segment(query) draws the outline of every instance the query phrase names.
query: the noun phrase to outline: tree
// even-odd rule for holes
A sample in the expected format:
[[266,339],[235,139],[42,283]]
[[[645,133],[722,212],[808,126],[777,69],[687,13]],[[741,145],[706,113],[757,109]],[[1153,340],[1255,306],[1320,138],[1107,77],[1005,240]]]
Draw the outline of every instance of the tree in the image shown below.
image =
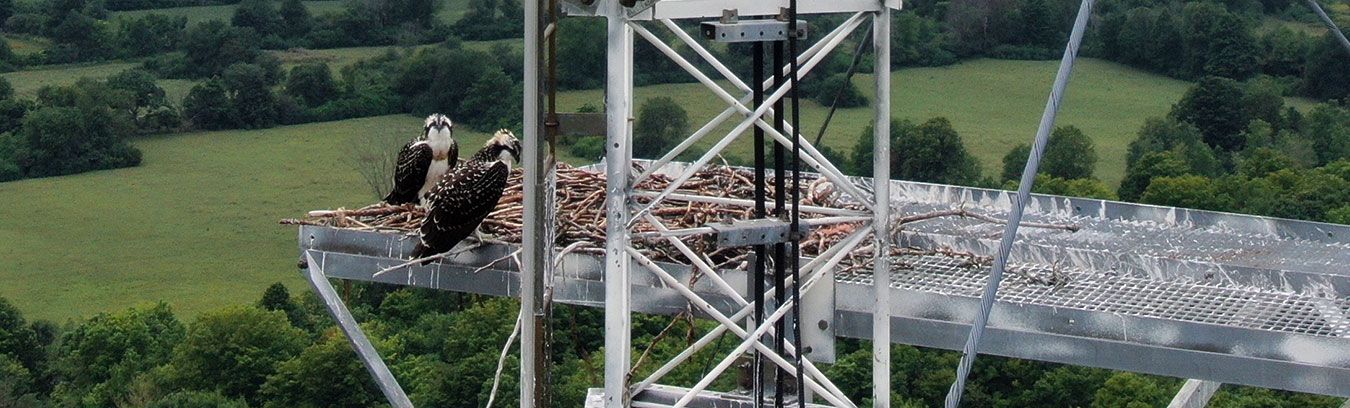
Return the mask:
[[1210,76],[1202,79],[1185,93],[1182,99],[1173,107],[1171,115],[1179,120],[1193,124],[1200,130],[1205,143],[1218,150],[1227,151],[1241,150],[1245,143],[1241,133],[1250,120],[1242,104],[1245,95],[1234,80]]
[[226,69],[221,77],[228,95],[232,95],[231,104],[234,108],[234,120],[241,126],[245,128],[267,128],[275,125],[277,120],[276,99],[270,88],[266,73],[261,67],[251,64],[235,64]]
[[151,404],[146,408],[247,408],[249,405],[242,401],[228,398],[218,393],[212,392],[184,391],[180,391],[167,395]]
[[333,79],[327,63],[310,63],[298,65],[291,69],[285,87],[285,93],[299,99],[307,106],[314,107],[339,97],[337,86]]
[[217,391],[226,396],[243,398],[254,404],[261,403],[257,393],[268,377],[275,373],[279,364],[296,356],[304,349],[307,338],[305,333],[291,326],[284,313],[237,306],[204,314],[189,328],[186,338],[174,351],[171,363],[175,382],[184,388],[194,390]]
[[273,33],[280,28],[281,17],[273,4],[273,0],[241,0],[231,19],[231,24],[236,27],[245,27],[250,28],[259,33]]
[[1185,4],[1182,14],[1184,31],[1184,41],[1188,73],[1194,77],[1209,75],[1242,80],[1250,77],[1258,66],[1256,40],[1244,19],[1226,10],[1218,4],[1207,2],[1194,2]]
[[1203,176],[1186,175],[1175,177],[1157,177],[1152,179],[1138,201],[1148,204],[1198,209],[1214,211],[1232,211],[1234,206],[1230,198],[1218,190],[1212,180]]
[[61,405],[96,406],[114,406],[136,376],[168,361],[174,346],[182,340],[186,331],[166,304],[159,304],[130,309],[116,314],[99,314],[63,335],[56,353],[58,357],[55,367],[61,382],[53,393],[53,399],[66,403]]
[[1121,372],[1111,376],[1097,392],[1091,406],[1095,408],[1145,408],[1165,406],[1170,398],[1170,391],[1157,381],[1143,375],[1125,372]]
[[0,0],[0,23],[4,22],[14,15],[14,0]]
[[307,347],[297,356],[278,365],[275,374],[269,377],[263,387],[261,393],[265,402],[264,407],[308,407],[359,408],[377,405],[381,400],[379,392],[343,337],[335,331],[328,331],[320,342]]
[[1191,171],[1201,175],[1216,176],[1222,169],[1213,151],[1202,141],[1203,137],[1198,128],[1189,123],[1179,121],[1174,118],[1149,118],[1141,128],[1136,139],[1129,144],[1126,159],[1127,170],[1145,154],[1156,152],[1173,151]]
[[[1062,179],[1084,179],[1092,177],[1097,159],[1092,142],[1077,127],[1067,126],[1055,129],[1047,143],[1038,172]],[[1019,179],[1023,171],[1030,153],[1030,146],[1026,144],[1018,144],[1003,159],[1002,181]]]
[[1022,13],[1023,23],[1021,43],[1028,45],[1046,48],[1052,48],[1061,44],[1060,28],[1062,19],[1055,17],[1055,13],[1047,0],[1026,0],[1022,5]]
[[654,159],[658,158],[681,140],[688,136],[689,122],[687,112],[671,98],[662,96],[653,98],[645,102],[640,109],[638,119],[634,129],[632,153],[634,158],[643,158]]
[[151,73],[142,69],[131,69],[114,75],[108,78],[106,82],[109,88],[123,92],[130,97],[130,103],[126,110],[128,117],[135,123],[137,128],[146,131],[158,130],[152,128],[154,124],[146,117],[156,110],[172,108],[167,99],[165,91],[156,82],[157,78]]
[[860,91],[856,85],[847,79],[845,73],[839,73],[830,76],[821,81],[817,81],[809,87],[803,86],[803,92],[810,94],[815,101],[823,106],[829,107],[835,104],[837,96],[837,108],[850,108],[868,105],[868,98]]
[[976,161],[966,150],[959,135],[946,118],[936,117],[916,126],[908,121],[892,121],[891,128],[892,145],[891,172],[892,178],[898,179],[946,184],[971,185],[979,182],[980,176]]
[[187,21],[186,17],[172,17],[161,14],[149,14],[139,18],[132,18],[118,19],[123,40],[121,49],[131,56],[136,57],[149,56],[175,50],[182,44],[186,33]]
[[[1309,52],[1306,64],[1301,88],[1304,94],[1312,97],[1326,99],[1339,99],[1350,98],[1350,71],[1344,67],[1350,66],[1350,55],[1331,33],[1327,31],[1315,44]],[[1350,33],[1343,24],[1342,31]]]
[[283,0],[280,7],[280,30],[285,38],[299,38],[308,34],[314,26],[314,20],[310,13],[303,3],[299,0]]
[[1298,167],[1298,163],[1286,155],[1273,149],[1261,147],[1263,148],[1249,149],[1244,152],[1238,163],[1237,170],[1240,175],[1251,178],[1259,178],[1280,170]]
[[252,29],[232,27],[218,20],[212,20],[191,26],[186,33],[183,42],[183,50],[186,54],[188,73],[195,77],[208,77],[222,72],[225,68],[237,63],[254,61],[260,53],[256,34]]
[[40,373],[46,369],[45,365],[47,357],[43,348],[38,339],[37,334],[24,318],[19,310],[11,304],[4,298],[0,298],[0,358],[7,356],[29,373]]
[[1161,177],[1174,177],[1193,173],[1191,169],[1180,155],[1173,151],[1148,152],[1132,165],[1127,166],[1126,173],[1118,190],[1119,198],[1126,201],[1134,201],[1139,199],[1154,178]]
[[1339,107],[1329,104],[1319,104],[1310,111],[1304,120],[1304,132],[1303,138],[1310,141],[1318,159],[1318,164],[1326,164],[1344,158],[1350,157],[1350,109]]
[[310,318],[300,306],[294,302],[285,286],[280,283],[274,283],[265,290],[264,294],[258,303],[258,307],[270,311],[280,311],[286,315],[292,326],[305,330],[309,330],[313,328],[313,322]]
[[603,83],[605,68],[605,44],[594,39],[604,38],[606,30],[603,21],[592,19],[563,19],[559,24],[557,31],[558,39],[558,55],[564,55],[569,57],[558,59],[558,87],[565,90],[574,89],[590,89],[599,87]]
[[467,98],[462,102],[462,113],[468,117],[473,118],[470,126],[484,131],[505,128],[514,128],[520,125],[522,114],[522,106],[519,98],[502,97],[506,95],[517,95],[523,92],[501,70],[493,70],[486,73],[470,87]]
[[183,101],[184,115],[194,128],[207,130],[232,128],[235,124],[233,103],[228,96],[226,87],[223,81],[218,78],[213,78],[193,86]]
[[95,106],[83,108],[59,107],[45,107],[32,111],[26,116],[18,133],[20,142],[15,161],[27,176],[38,177],[72,174],[85,171],[125,167],[139,165],[141,158],[141,152],[124,140],[129,131],[120,127],[108,108]]

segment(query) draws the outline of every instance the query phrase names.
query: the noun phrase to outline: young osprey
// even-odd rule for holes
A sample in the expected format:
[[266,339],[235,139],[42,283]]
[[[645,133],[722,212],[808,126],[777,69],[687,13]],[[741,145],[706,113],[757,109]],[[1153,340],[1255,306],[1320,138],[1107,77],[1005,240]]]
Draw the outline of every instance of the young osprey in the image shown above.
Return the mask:
[[479,225],[496,206],[506,186],[512,164],[519,161],[521,152],[521,142],[509,130],[501,129],[472,158],[445,175],[428,195],[428,212],[420,228],[421,241],[412,254],[414,259],[448,251],[475,231]]
[[418,203],[425,206],[426,202],[424,197],[447,172],[456,165],[458,158],[458,147],[453,137],[453,122],[446,116],[439,114],[431,114],[425,121],[423,134],[405,145],[399,154],[394,176],[393,188],[383,201],[396,206],[408,203]]

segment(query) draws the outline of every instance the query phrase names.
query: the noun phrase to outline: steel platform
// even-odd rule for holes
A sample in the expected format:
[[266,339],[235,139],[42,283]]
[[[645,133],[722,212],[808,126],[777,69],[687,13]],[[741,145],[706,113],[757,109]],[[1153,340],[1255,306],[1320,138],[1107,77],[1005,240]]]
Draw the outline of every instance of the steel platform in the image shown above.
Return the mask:
[[[1336,225],[1095,200],[1038,195],[1028,204],[1025,222],[1076,223],[1078,232],[1023,227],[979,352],[1003,356],[1337,396],[1350,397],[1350,226]],[[329,277],[501,296],[518,296],[519,284],[515,264],[507,260],[488,265],[515,250],[511,245],[488,245],[445,261],[375,276],[377,270],[402,263],[416,239],[402,235],[305,226],[300,229],[300,249],[314,257],[317,268]],[[924,255],[892,258],[891,342],[959,350],[979,308],[979,296],[989,269],[958,258]],[[961,207],[1001,218],[1008,209],[1010,192],[897,181],[891,187],[895,215]],[[1001,226],[964,218],[944,218],[910,224],[896,237],[903,246],[989,254],[998,242]],[[872,282],[870,271],[835,273],[832,330],[836,337],[871,338]],[[568,254],[553,279],[555,302],[592,307],[604,307],[603,265],[593,254]],[[687,310],[685,299],[644,270],[635,268],[631,275],[633,311],[672,315]],[[735,312],[735,304],[702,280],[693,289],[725,313]],[[745,272],[729,270],[722,276],[744,295]],[[687,279],[688,266],[666,265],[679,279]],[[856,185],[864,189],[870,182],[858,178]]]

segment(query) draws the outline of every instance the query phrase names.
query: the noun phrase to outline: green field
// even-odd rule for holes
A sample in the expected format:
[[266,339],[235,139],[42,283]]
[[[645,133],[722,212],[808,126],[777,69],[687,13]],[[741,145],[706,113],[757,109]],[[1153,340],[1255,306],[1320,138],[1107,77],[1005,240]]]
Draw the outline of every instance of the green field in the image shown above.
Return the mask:
[[38,89],[48,85],[57,86],[69,85],[84,77],[103,78],[141,65],[137,63],[125,62],[115,62],[106,63],[53,66],[42,66],[27,70],[4,73],[0,75],[11,83],[14,87],[16,94],[25,97],[35,96]]
[[[114,17],[137,17],[149,14],[161,14],[186,17],[190,25],[213,20],[229,21],[237,7],[237,3],[228,5],[198,6],[140,10],[111,12]],[[437,12],[437,16],[441,21],[448,22],[458,21],[467,10],[467,1],[447,0]],[[339,0],[322,0],[320,1],[303,1],[311,13],[316,16],[324,14],[341,12],[345,10],[344,2]]]
[[[892,74],[892,117],[920,121],[937,116],[947,116],[962,136],[967,147],[982,163],[986,174],[997,175],[1001,168],[1001,159],[1015,144],[1032,141],[1059,61],[1014,61],[985,59],[971,61],[948,67],[903,69]],[[1099,157],[1097,177],[1114,186],[1123,178],[1126,146],[1147,117],[1164,115],[1186,90],[1190,84],[1106,61],[1085,58],[1079,59],[1057,124],[1078,126],[1094,140]],[[640,88],[636,91],[638,107],[646,99],[657,96],[668,96],[676,99],[689,113],[696,126],[720,113],[725,106],[699,84],[676,84]],[[838,110],[823,142],[834,149],[851,150],[859,134],[870,124],[871,107]],[[603,96],[601,90],[567,92],[559,96],[560,109],[573,110],[586,103],[602,107]],[[826,108],[814,102],[802,100],[802,133],[814,138],[826,113]],[[854,82],[867,94],[871,94],[874,81],[872,75],[857,75]],[[703,140],[701,146],[710,146],[735,125],[730,122]],[[750,158],[750,143],[738,143],[731,146],[732,155]],[[1298,108],[1306,109],[1312,102],[1299,99],[1290,99]]]
[[5,41],[16,55],[28,55],[40,52],[46,49],[50,46],[50,41],[44,38],[6,34],[3,37],[3,41]]
[[[0,295],[11,300],[34,318],[60,320],[162,299],[172,304],[177,312],[190,315],[226,305],[256,300],[266,285],[279,281],[297,286],[295,228],[276,224],[281,218],[302,216],[309,209],[362,206],[376,200],[360,178],[350,156],[350,144],[372,141],[396,148],[420,130],[421,117],[398,115],[260,130],[193,133],[135,140],[145,156],[141,167],[0,184],[0,251]],[[478,148],[487,136],[462,130],[455,134],[467,151]]]
[[[190,25],[213,20],[229,21],[237,7],[237,3],[227,5],[199,6],[127,11],[119,11],[111,13],[114,18],[121,17],[137,18],[149,14],[161,14],[176,17],[185,17]],[[303,1],[312,15],[319,15],[344,11],[344,2],[336,0],[325,0],[323,1]]]

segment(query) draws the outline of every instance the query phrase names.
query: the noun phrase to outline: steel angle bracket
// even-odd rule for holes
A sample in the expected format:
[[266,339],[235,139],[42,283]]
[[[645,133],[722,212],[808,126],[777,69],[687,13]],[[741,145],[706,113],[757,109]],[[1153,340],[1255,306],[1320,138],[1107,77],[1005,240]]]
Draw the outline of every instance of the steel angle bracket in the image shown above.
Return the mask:
[[[721,21],[712,21],[700,23],[700,30],[703,36],[709,40],[727,43],[748,42],[783,41],[788,39],[790,35],[788,22],[775,19],[752,19],[754,20]],[[799,39],[806,39],[808,31],[808,24],[803,20],[798,20],[795,37]]]
[[[716,233],[718,247],[736,247],[775,244],[788,242],[790,238],[790,222],[766,217],[765,219],[737,220],[727,223],[710,223],[706,225]],[[810,233],[810,226],[802,222],[799,227],[799,232],[803,237]]]

